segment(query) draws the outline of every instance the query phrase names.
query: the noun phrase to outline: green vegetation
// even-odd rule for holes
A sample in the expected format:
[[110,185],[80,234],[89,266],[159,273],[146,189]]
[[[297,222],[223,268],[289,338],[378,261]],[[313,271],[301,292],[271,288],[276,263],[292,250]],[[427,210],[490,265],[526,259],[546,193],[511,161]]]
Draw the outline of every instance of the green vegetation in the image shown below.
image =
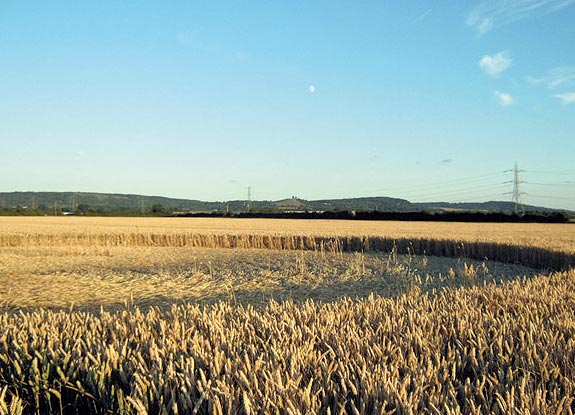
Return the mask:
[[[156,216],[176,214],[199,213],[209,214],[214,212],[220,215],[244,213],[248,211],[247,200],[240,200],[212,202],[151,196],[73,192],[12,192],[10,193],[0,193],[0,215],[61,215],[67,213],[86,216]],[[288,199],[273,201],[250,201],[250,213],[277,213],[334,212],[428,212],[432,213],[451,212],[513,213],[514,205],[510,202],[496,202],[457,204],[447,203],[412,203],[404,199],[377,197],[320,200],[310,201],[293,197]],[[525,206],[526,212],[552,213],[552,209],[530,206]],[[575,212],[565,212],[574,216]]]

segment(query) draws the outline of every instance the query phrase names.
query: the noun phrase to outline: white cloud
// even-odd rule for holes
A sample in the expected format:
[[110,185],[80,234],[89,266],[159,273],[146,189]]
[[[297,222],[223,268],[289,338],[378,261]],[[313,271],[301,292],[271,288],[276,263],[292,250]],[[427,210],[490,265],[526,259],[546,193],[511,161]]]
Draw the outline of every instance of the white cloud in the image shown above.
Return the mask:
[[545,75],[538,77],[528,76],[527,81],[533,85],[538,85],[542,84],[546,85],[550,89],[554,89],[562,85],[568,85],[575,84],[575,67],[570,67],[565,66],[561,67],[558,67],[548,71]]
[[540,16],[555,12],[575,4],[575,0],[484,0],[471,10],[467,18],[467,24],[475,29],[480,36],[497,27],[503,26],[517,21]]
[[498,100],[501,105],[505,107],[512,105],[514,103],[514,99],[513,98],[510,94],[501,92],[499,91],[495,91],[494,94]]
[[479,64],[480,68],[490,76],[497,76],[511,65],[512,60],[511,59],[506,51],[502,51],[492,56],[488,55],[485,55],[480,59]]
[[492,19],[488,18],[484,18],[479,22],[477,26],[477,30],[479,31],[479,34],[483,34],[489,32],[493,27],[493,23]]
[[566,93],[556,94],[552,97],[559,99],[563,105],[567,105],[575,103],[575,92],[570,92]]

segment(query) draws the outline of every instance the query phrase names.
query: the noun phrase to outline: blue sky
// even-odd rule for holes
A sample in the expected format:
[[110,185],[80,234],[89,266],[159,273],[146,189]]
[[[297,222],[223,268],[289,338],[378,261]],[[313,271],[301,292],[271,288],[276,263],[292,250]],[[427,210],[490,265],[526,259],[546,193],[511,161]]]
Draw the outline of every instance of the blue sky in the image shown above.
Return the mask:
[[250,185],[254,199],[280,199],[294,195],[306,199],[375,196],[401,197],[413,201],[466,201],[511,200],[512,167],[519,162],[524,203],[575,209],[575,0],[518,0],[465,2],[303,1],[22,1],[0,0],[0,191],[84,191],[143,194],[206,200],[245,199]]

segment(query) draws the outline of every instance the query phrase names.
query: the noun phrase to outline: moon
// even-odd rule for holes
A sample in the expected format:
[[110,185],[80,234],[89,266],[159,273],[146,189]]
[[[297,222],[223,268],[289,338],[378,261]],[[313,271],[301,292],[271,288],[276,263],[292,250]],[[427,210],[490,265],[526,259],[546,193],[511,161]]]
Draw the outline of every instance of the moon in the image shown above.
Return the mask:
[[312,84],[310,84],[309,87],[309,91],[312,95],[315,91],[315,86]]

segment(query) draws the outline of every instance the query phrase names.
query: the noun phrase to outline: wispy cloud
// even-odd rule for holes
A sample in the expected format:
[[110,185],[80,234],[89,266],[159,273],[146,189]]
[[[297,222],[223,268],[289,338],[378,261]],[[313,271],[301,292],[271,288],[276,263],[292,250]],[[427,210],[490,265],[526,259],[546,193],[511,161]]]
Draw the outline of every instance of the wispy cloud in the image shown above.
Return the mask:
[[563,105],[567,105],[575,103],[575,92],[568,92],[566,93],[562,93],[553,95],[553,97],[559,99]]
[[415,20],[414,18],[413,24],[418,23],[428,18],[432,13],[432,9],[430,8],[429,8],[418,16]]
[[480,60],[479,63],[480,68],[490,76],[497,76],[511,65],[512,61],[507,52],[503,51],[492,56],[488,55],[484,55]]
[[467,24],[475,29],[480,36],[495,28],[526,19],[540,16],[559,11],[571,5],[575,4],[575,0],[484,0],[471,10],[467,17]]
[[560,86],[575,84],[575,67],[562,66],[553,69],[549,71],[544,75],[539,77],[529,76],[527,77],[527,81],[533,85],[538,85],[542,84],[548,86],[546,87],[550,89],[554,89]]
[[514,99],[513,98],[510,94],[498,91],[495,91],[494,94],[495,96],[498,100],[500,104],[501,105],[505,107],[512,105],[514,103]]

